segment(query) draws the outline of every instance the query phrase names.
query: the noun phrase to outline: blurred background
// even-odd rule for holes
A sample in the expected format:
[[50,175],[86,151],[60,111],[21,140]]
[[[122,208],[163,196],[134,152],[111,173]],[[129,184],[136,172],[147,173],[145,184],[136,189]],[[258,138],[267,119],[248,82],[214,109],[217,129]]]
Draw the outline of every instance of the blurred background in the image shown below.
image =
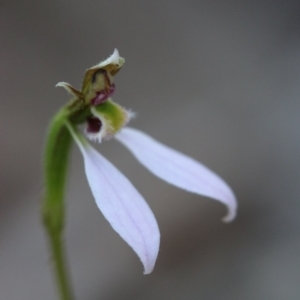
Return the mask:
[[137,112],[137,117],[131,124],[170,146],[197,159],[222,176],[235,191],[239,204],[238,216],[234,222],[226,224],[219,221],[226,212],[224,206],[214,201],[182,191],[159,180],[143,168],[123,146],[114,140],[97,146],[98,150],[125,174],[145,197],[156,215],[161,231],[161,248],[154,272],[146,277],[142,273],[142,266],[135,254],[112,229],[96,207],[84,175],[82,158],[77,148],[73,148],[67,196],[67,221],[66,240],[76,298],[81,300],[226,299],[298,300],[300,296],[300,217],[300,173],[300,117],[300,1],[173,0],[147,1],[85,0],[65,1],[11,0],[0,3],[0,137],[0,299],[8,300],[57,299],[46,241],[39,214],[42,191],[42,154],[47,126],[52,116],[70,98],[63,89],[54,89],[56,82],[66,81],[79,88],[84,71],[110,55],[116,46],[127,62],[116,78],[115,101]]

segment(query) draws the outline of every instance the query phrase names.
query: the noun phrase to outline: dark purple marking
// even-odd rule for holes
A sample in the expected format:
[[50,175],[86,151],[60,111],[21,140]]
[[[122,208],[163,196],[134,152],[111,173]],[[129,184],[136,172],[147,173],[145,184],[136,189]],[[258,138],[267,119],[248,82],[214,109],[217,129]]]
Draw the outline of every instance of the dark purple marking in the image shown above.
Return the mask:
[[110,89],[106,89],[98,93],[97,93],[96,97],[91,100],[91,104],[95,106],[100,104],[104,102],[114,93],[115,89],[115,85],[113,84],[111,84],[109,88]]
[[89,117],[87,120],[87,132],[90,133],[98,133],[100,130],[102,126],[102,124],[101,120],[95,117]]

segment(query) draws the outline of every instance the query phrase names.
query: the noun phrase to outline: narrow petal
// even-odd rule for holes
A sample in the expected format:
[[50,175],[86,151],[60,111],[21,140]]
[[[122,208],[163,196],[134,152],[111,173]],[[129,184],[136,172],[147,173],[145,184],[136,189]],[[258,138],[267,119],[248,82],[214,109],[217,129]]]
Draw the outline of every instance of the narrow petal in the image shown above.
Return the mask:
[[60,82],[56,84],[56,87],[62,87],[66,89],[66,90],[69,94],[74,96],[80,99],[83,99],[84,97],[84,95],[79,91],[69,84],[65,82]]
[[236,214],[237,204],[235,196],[230,187],[216,174],[195,160],[175,150],[170,148],[155,140],[151,137],[142,132],[135,129],[126,127],[121,130],[116,136],[117,140],[124,144],[135,156],[139,161],[142,164],[158,177],[172,184],[188,191],[212,198],[225,204],[228,209],[228,213],[222,220],[228,222],[234,219]]
[[130,245],[140,258],[144,266],[144,274],[148,274],[152,272],[158,254],[160,235],[158,226],[155,218],[151,210],[145,200],[126,177],[107,160],[101,155],[80,136],[78,136],[71,128],[71,132],[77,143],[83,155],[86,175],[94,197],[99,208],[105,217],[119,235]]

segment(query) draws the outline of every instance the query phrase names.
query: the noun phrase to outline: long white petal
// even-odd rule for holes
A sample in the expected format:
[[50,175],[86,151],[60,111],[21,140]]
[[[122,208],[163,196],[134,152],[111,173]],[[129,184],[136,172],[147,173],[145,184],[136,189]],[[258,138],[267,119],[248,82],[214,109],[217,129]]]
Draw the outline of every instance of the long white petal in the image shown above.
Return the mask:
[[151,137],[140,131],[135,129],[126,127],[121,130],[116,136],[117,140],[124,144],[135,156],[139,161],[142,164],[157,176],[169,183],[191,192],[212,198],[225,204],[228,208],[228,213],[222,220],[226,222],[233,220],[236,214],[237,204],[235,196],[230,187],[216,174],[195,160],[175,150],[170,148],[155,140]]
[[140,258],[144,266],[144,274],[149,274],[153,270],[158,253],[160,237],[159,229],[155,218],[151,210],[145,200],[126,177],[107,160],[101,155],[90,145],[86,141],[82,142],[76,135],[75,137],[74,130],[72,134],[75,139],[83,155],[86,174],[88,181],[94,197],[99,208],[105,217],[117,233],[130,245]]

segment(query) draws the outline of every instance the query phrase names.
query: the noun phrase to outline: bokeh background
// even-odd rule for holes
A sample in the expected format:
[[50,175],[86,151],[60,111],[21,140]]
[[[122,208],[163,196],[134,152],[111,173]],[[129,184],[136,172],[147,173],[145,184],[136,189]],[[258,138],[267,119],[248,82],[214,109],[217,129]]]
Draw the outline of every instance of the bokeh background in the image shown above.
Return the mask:
[[69,99],[64,90],[53,88],[58,81],[66,81],[79,88],[84,70],[106,58],[116,46],[127,62],[116,78],[117,89],[113,100],[137,112],[137,117],[130,125],[143,130],[157,139],[199,160],[221,175],[232,187],[240,203],[237,220],[227,225],[219,222],[226,209],[217,202],[182,191],[157,179],[138,164],[129,152],[114,140],[96,147],[127,176],[145,197],[156,215],[161,231],[161,248],[156,267],[151,275],[143,276],[141,264],[135,254],[111,228],[96,207],[85,178],[82,159],[78,149],[74,146],[67,196],[67,226],[66,239],[76,299],[89,300],[169,299],[298,300],[300,296],[300,201],[300,135],[300,1],[175,0],[133,1],[99,0],[73,1],[3,0],[0,5],[0,202],[0,299],[7,300],[57,299],[51,271],[46,239],[41,225],[39,213],[42,191],[42,152],[47,125],[51,117]]

